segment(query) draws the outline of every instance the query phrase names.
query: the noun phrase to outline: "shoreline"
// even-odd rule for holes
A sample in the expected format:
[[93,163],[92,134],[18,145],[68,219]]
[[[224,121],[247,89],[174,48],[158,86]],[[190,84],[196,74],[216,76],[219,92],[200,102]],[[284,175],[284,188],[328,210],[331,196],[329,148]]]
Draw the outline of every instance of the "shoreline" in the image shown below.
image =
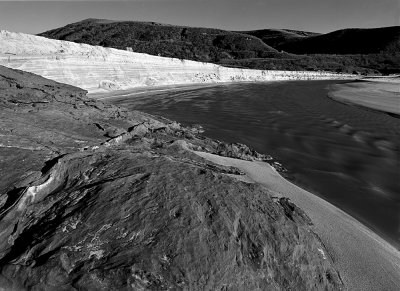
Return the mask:
[[[129,96],[134,95],[147,94],[155,92],[165,92],[177,90],[181,91],[186,89],[190,90],[195,89],[211,87],[222,85],[236,84],[239,82],[226,82],[224,83],[203,83],[183,84],[167,85],[163,86],[145,87],[146,86],[133,88],[122,90],[109,91],[88,93],[87,96],[94,99],[99,100],[104,100],[109,99],[120,98]],[[254,83],[250,81],[246,83]]]
[[368,226],[367,227],[368,222],[363,222],[361,218],[356,215],[357,214],[346,210],[346,211],[341,208],[322,198],[321,193],[310,187],[301,183],[300,183],[290,176],[290,174],[285,174],[287,173],[283,172],[278,174],[282,176],[283,180],[284,179],[290,183],[310,194],[320,198],[333,206],[352,218],[359,223],[364,227],[370,232],[376,235],[380,239],[384,241],[400,253],[400,242],[396,241],[383,233],[383,232],[376,228],[374,229]]
[[376,111],[388,114],[399,119],[400,115],[400,78],[394,77],[392,78],[371,78],[361,79],[346,83],[332,86],[330,91],[328,97],[336,101],[350,105],[363,107],[362,108]]
[[[351,215],[309,191],[304,189],[283,177],[268,164],[260,162],[250,162],[222,157],[200,152],[195,153],[217,164],[236,167],[248,174],[244,176],[233,176],[237,179],[246,182],[255,182],[265,186],[268,191],[274,195],[287,197],[308,215],[314,224],[318,235],[332,258],[343,279],[350,290],[396,290],[400,288],[400,250],[391,242],[369,228]],[[122,97],[131,95],[151,93],[155,89],[142,91],[134,90],[124,91],[122,95],[104,97],[104,99]],[[183,90],[193,86],[175,87],[167,87],[163,90]],[[199,84],[200,87],[214,85]],[[381,266],[379,270],[375,270],[377,266]]]
[[122,90],[94,92],[86,94],[89,97],[98,100],[104,100],[118,98],[122,98],[130,96],[134,96],[143,94],[147,94],[155,92],[166,92],[181,91],[206,88],[220,86],[225,86],[239,84],[248,84],[267,83],[304,81],[311,82],[334,81],[340,81],[345,82],[355,80],[353,79],[341,79],[334,78],[330,79],[324,79],[302,80],[283,80],[257,81],[233,81],[229,82],[207,83],[201,83],[179,84],[159,86],[149,87],[138,87]]
[[[161,88],[136,88],[128,90],[110,92],[106,94],[88,94],[89,97],[98,100],[107,101],[107,99],[114,99],[130,97],[134,98],[138,95],[144,94],[149,95],[153,92],[169,92],[191,90],[199,88],[203,88],[234,84],[238,84],[235,82],[231,82],[223,84],[208,84],[186,85],[176,86],[178,85],[165,86]],[[386,235],[378,229],[373,230],[367,227],[368,223],[364,222],[355,215],[347,211],[346,214],[352,217],[389,244],[399,251],[400,251],[400,243],[396,241],[389,236]],[[298,183],[283,173],[282,174],[287,182],[288,181],[308,192],[315,193],[311,190],[305,185]],[[317,82],[321,82],[324,80],[311,80]],[[322,197],[317,194],[312,194],[318,197]],[[336,103],[341,101],[335,100]],[[275,83],[276,81],[271,82],[269,83]],[[282,82],[289,82],[287,81],[279,81]],[[257,83],[255,82],[247,82],[250,83]]]
[[[202,152],[194,152],[198,155],[216,164],[235,167],[246,173],[246,176],[233,176],[241,181],[257,183],[263,186],[274,196],[289,198],[309,216],[313,223],[317,234],[327,249],[349,290],[393,290],[400,289],[400,251],[388,242],[354,218],[340,209],[319,197],[301,188],[284,178],[274,169],[269,164],[261,162],[252,162],[218,156]],[[376,270],[377,265],[381,266]]]

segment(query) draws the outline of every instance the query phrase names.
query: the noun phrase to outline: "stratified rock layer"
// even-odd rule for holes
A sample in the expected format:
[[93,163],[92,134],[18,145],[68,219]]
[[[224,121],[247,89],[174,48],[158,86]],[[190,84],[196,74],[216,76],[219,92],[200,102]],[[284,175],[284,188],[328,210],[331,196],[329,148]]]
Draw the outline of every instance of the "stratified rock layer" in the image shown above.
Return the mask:
[[4,31],[0,31],[0,65],[31,72],[56,81],[80,87],[91,92],[110,90],[123,90],[138,87],[151,87],[164,85],[210,83],[229,82],[256,81],[291,80],[338,79],[347,79],[354,76],[321,72],[272,71],[228,68],[213,64],[155,56],[127,51],[49,39],[37,36]]
[[0,67],[0,172],[0,287],[6,290],[121,290],[164,289],[305,290],[341,289],[342,283],[329,258],[320,254],[324,248],[313,232],[309,219],[290,201],[271,197],[268,191],[256,185],[237,181],[225,174],[240,174],[239,170],[208,163],[187,148],[238,155],[242,158],[272,159],[253,152],[242,145],[221,146],[219,142],[199,136],[196,129],[182,128],[179,124],[137,112],[132,112],[88,99],[83,90],[44,79],[31,74]]

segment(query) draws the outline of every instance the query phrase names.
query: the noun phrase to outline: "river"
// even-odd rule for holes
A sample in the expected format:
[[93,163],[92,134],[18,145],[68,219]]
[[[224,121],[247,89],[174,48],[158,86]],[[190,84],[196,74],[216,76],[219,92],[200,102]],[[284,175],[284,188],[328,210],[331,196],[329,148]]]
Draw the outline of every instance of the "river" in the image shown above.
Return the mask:
[[107,102],[175,120],[185,125],[198,124],[203,126],[206,136],[228,142],[238,142],[246,144],[259,152],[269,154],[281,161],[288,170],[288,178],[300,186],[321,197],[345,211],[379,234],[399,249],[400,243],[400,119],[384,113],[340,103],[327,97],[329,87],[344,81],[292,81],[288,82],[254,83],[234,84],[192,88],[184,88],[133,94],[121,97],[108,98]]

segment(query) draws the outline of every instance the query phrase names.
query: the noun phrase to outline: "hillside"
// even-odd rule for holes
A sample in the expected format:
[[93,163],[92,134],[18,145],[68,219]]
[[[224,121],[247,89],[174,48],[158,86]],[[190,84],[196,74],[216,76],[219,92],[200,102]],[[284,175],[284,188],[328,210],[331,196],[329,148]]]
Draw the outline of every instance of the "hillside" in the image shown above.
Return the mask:
[[390,53],[398,53],[400,50],[400,26],[394,26],[396,27],[391,27],[368,29],[344,29],[321,35],[317,35],[304,37],[294,37],[288,38],[284,41],[274,46],[277,49],[297,54],[367,54]]
[[215,62],[222,58],[237,59],[274,56],[278,54],[276,50],[262,42],[260,39],[249,35],[215,29],[184,27],[168,25],[151,22],[145,22],[123,21],[120,22],[94,19],[89,19],[79,22],[70,24],[63,27],[45,32],[38,35],[55,39],[71,41],[126,50],[129,46],[133,51],[169,57],[209,62]]
[[44,32],[39,35],[49,38],[123,49],[129,48],[136,52],[140,52],[155,55],[215,63],[232,67],[272,70],[293,70],[328,71],[365,74],[394,73],[400,72],[399,40],[399,27],[393,27],[374,29],[352,29],[323,34],[284,29],[269,29],[241,32],[234,32],[215,29],[203,28],[182,27],[151,22],[116,21],[93,19],[89,19]]
[[240,33],[248,34],[258,38],[268,45],[272,47],[277,48],[281,45],[293,40],[300,40],[311,36],[315,36],[320,35],[319,33],[299,31],[294,30],[282,29],[262,29],[264,30],[245,31]]
[[238,144],[226,144],[203,137],[194,129],[182,127],[177,123],[138,112],[132,112],[88,98],[84,90],[45,79],[36,75],[0,66],[0,172],[0,290],[220,290],[228,289],[241,290],[338,290],[344,287],[328,252],[314,233],[310,220],[298,207],[285,198],[273,197],[267,189],[258,185],[241,182],[233,178],[243,175],[237,168],[216,165],[198,156],[194,150],[249,160],[274,160]]
[[[295,58],[283,58],[266,61],[267,60],[241,60],[236,62],[236,65],[261,68],[274,66],[280,68],[285,67],[289,67],[296,70],[307,68],[313,70],[321,69],[341,72],[378,73],[400,73],[400,26],[369,29],[348,29],[340,30],[325,34],[320,34],[298,31],[269,29],[244,32],[260,38],[267,44],[275,48],[279,51],[296,56]],[[224,60],[225,64],[232,63],[232,60]]]

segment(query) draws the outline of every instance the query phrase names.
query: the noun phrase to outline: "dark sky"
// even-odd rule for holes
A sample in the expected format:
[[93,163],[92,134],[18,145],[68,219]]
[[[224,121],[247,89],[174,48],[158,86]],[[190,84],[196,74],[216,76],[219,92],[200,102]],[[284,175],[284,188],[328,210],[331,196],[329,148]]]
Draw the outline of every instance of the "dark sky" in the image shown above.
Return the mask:
[[138,0],[80,1],[0,1],[0,29],[29,33],[37,33],[62,26],[88,18],[102,18],[116,20],[133,20],[152,21],[180,25],[207,27],[235,30],[244,30],[270,28],[284,28],[318,32],[328,32],[342,28],[359,27],[364,28],[400,25],[400,0]]

